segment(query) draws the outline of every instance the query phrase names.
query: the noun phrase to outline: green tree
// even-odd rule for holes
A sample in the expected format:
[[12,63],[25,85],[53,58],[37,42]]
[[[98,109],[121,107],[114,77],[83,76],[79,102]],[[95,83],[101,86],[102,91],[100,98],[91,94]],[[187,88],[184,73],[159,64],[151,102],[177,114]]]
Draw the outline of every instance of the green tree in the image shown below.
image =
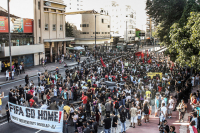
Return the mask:
[[66,37],[73,37],[74,36],[73,33],[73,26],[71,26],[68,22],[65,24],[66,32]]
[[200,13],[196,12],[191,12],[189,17],[185,26],[182,27],[182,25],[178,23],[173,24],[172,28],[171,26],[170,36],[172,43],[169,48],[169,51],[172,52],[176,51],[178,54],[176,57],[176,62],[183,66],[183,65],[192,66],[196,68],[200,69],[200,54],[199,50],[200,46],[200,35],[199,37],[200,31]]
[[171,42],[169,37],[170,27],[174,24],[172,23],[178,22],[182,15],[183,9],[184,11],[184,7],[186,4],[186,0],[147,0],[146,5],[146,11],[150,18],[152,18],[156,25],[160,24],[159,25],[159,27],[156,32],[158,33],[155,33],[159,39],[161,43],[161,44],[169,46]]

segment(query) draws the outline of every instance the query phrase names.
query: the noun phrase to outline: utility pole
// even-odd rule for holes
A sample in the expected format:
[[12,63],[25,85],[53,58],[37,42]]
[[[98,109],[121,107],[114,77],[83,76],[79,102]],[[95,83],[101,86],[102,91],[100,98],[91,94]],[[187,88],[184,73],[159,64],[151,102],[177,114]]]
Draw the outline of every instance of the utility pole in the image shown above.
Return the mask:
[[127,39],[128,41],[127,37],[128,33],[127,35],[127,20],[126,23],[126,43],[128,42]]
[[8,24],[9,38],[9,49],[10,63],[10,69],[12,72],[12,62],[11,49],[11,40],[10,27],[10,9],[9,4],[10,0],[7,0],[8,8]]
[[95,16],[95,63],[96,61],[96,14]]

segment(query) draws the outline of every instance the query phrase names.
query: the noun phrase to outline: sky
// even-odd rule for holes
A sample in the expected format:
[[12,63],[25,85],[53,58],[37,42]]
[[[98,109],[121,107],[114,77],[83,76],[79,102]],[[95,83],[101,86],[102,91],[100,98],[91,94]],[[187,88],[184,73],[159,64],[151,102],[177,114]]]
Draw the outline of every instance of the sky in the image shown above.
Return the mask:
[[[23,18],[28,18],[33,19],[34,16],[33,11],[33,0],[10,0],[10,13]],[[146,0],[117,0],[119,4],[124,4],[131,5],[136,12],[136,28],[138,28],[142,30],[145,30],[146,24],[146,13],[145,9],[146,3],[145,5]],[[7,10],[7,0],[0,0],[1,2],[0,6]],[[101,6],[99,5],[103,4],[102,0],[98,0],[100,1],[94,5],[92,5],[95,9],[95,6]],[[68,0],[63,0],[66,1]],[[92,0],[87,0],[90,1]],[[74,0],[70,0],[72,1]]]

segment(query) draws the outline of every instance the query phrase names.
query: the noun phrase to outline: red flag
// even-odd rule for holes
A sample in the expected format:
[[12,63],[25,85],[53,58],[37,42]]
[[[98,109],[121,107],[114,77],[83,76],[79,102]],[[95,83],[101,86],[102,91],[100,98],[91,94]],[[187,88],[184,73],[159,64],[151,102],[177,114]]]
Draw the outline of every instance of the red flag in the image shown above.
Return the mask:
[[144,53],[142,51],[141,56],[142,60],[144,57]]
[[141,53],[143,52],[138,52],[134,54],[137,56],[141,56]]
[[151,60],[150,58],[147,62],[148,62],[150,65],[152,61]]
[[101,57],[100,56],[101,63],[103,67],[107,67],[106,66],[103,61]]

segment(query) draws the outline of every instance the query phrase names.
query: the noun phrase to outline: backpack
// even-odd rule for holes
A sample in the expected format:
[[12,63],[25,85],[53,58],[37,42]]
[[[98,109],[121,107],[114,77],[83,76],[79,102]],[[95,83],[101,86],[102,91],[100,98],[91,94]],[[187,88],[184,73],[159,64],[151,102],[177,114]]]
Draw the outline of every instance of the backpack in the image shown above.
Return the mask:
[[115,102],[115,109],[119,109],[119,102]]
[[144,107],[144,113],[147,114],[149,113],[149,110],[147,106],[145,109]]

